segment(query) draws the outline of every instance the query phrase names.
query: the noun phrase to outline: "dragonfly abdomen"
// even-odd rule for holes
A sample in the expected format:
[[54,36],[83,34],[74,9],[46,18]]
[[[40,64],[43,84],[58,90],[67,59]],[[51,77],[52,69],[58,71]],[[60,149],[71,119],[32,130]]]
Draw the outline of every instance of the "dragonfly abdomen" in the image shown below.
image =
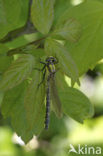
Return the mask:
[[49,83],[48,83],[46,97],[46,109],[45,122],[45,129],[48,129],[49,127],[49,122],[50,118],[49,120],[50,116],[49,118],[50,114],[50,90]]

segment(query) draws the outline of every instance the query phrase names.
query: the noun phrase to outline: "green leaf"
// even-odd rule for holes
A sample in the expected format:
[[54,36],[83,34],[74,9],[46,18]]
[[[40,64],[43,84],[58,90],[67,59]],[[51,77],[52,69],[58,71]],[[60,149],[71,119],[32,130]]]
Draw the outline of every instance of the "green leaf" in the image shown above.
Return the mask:
[[4,74],[2,79],[0,83],[0,90],[3,90],[4,91],[12,88],[21,83],[24,79],[28,78],[28,77],[32,70],[34,65],[34,57],[31,55],[26,55],[24,54],[20,56],[17,60],[13,62],[6,72]]
[[[32,139],[33,135],[38,135],[42,129],[43,128],[44,120],[44,114],[45,112],[43,106],[45,105],[40,105],[40,103],[38,103],[38,105],[36,109],[37,112],[32,112],[32,115],[31,113],[29,118],[28,114],[29,114],[25,108],[24,102],[25,96],[27,93],[28,83],[25,81],[16,87],[5,93],[4,98],[2,104],[2,108],[1,108],[3,116],[6,118],[7,117],[11,117],[11,120],[12,126],[14,129],[14,130],[25,142],[26,143]],[[30,110],[30,108],[33,108],[33,104],[32,107],[28,102],[28,107],[31,107],[27,110]],[[30,116],[32,120],[30,123]],[[32,121],[32,127],[30,126],[31,124]],[[35,102],[34,100],[34,104],[35,106]],[[34,117],[35,115],[35,119]],[[34,122],[34,126],[33,124]],[[37,104],[37,101],[36,102]]]
[[84,120],[93,116],[94,112],[94,109],[88,98],[80,91],[74,88],[69,87],[65,81],[64,79],[64,75],[59,73],[60,72],[56,73],[56,75],[57,83],[59,80],[60,84],[58,83],[58,91],[59,95],[62,105],[63,110],[65,114],[71,117],[75,120],[81,123],[83,123],[83,119]]
[[72,17],[78,20],[80,23],[82,27],[82,35],[78,43],[76,44],[71,44],[67,41],[65,46],[68,48],[71,55],[75,61],[78,67],[79,71],[79,75],[81,75],[85,73],[90,67],[96,64],[96,62],[103,58],[103,42],[102,44],[103,36],[103,3],[96,1],[91,1],[89,0],[77,6],[73,7],[64,13],[61,18],[61,22],[65,21],[66,20],[71,17]]
[[13,57],[4,56],[0,56],[0,72],[4,72],[6,69],[7,71],[7,69],[10,65],[13,59]]
[[95,71],[100,73],[103,74],[103,63],[99,63],[99,65],[98,63],[94,69]]
[[8,51],[9,50],[7,46],[3,44],[0,44],[0,56],[3,55],[1,56],[6,56]]
[[32,45],[28,45],[18,49],[17,51],[16,50],[12,50],[12,52],[16,52],[15,51],[17,52],[19,51],[21,53],[25,53],[33,55],[35,57],[39,57],[39,58],[45,55],[45,52],[43,48],[37,48],[39,45],[30,44]]
[[78,70],[74,61],[70,55],[69,54],[69,53],[64,46],[55,40],[51,39],[47,39],[45,43],[45,50],[47,54],[47,55],[56,57],[58,58],[60,67],[64,73],[68,75],[72,80],[74,82],[78,82]]
[[52,25],[54,13],[53,12],[53,1],[51,0],[41,0],[43,1],[39,0],[33,0],[33,2],[31,10],[31,18],[34,25],[37,29],[39,31],[44,34],[48,34],[48,32],[49,32]]
[[[3,115],[5,118],[10,117],[11,117],[11,119],[12,125],[17,134],[22,137],[25,135],[25,137],[30,138],[28,137],[32,138],[32,134],[29,134],[29,131],[27,131],[28,126],[28,122],[26,120],[25,113],[24,102],[24,98],[27,86],[28,86],[27,82],[24,82],[22,83],[16,87],[12,89],[11,90],[6,92],[3,99],[2,104],[1,110]],[[26,132],[26,136],[25,134]]]
[[28,16],[28,8],[29,0],[9,0],[11,1],[5,0],[0,0],[0,39],[4,37],[6,35],[7,35],[8,32],[13,30],[24,26],[27,20]]
[[60,1],[56,0],[55,3],[54,7],[55,11],[54,14],[55,12],[54,21],[54,27],[55,25],[55,24],[60,16],[62,16],[62,15],[65,11],[71,7],[72,7],[71,0],[58,0]]
[[91,104],[89,100],[83,93],[78,90],[74,88],[69,88],[69,87],[63,92],[62,90],[59,94],[63,107],[64,113],[68,115],[77,121],[82,123],[83,121],[84,120],[93,116],[94,112],[93,110],[93,106]]
[[38,89],[39,82],[40,83],[42,80],[42,72],[35,70],[32,77],[33,77],[31,82],[27,89],[24,101],[24,104],[26,113],[26,117],[29,123],[29,130],[32,130],[34,128],[36,136],[37,135],[38,135],[44,127],[45,113],[45,104],[44,106],[45,98],[45,91],[44,84],[41,84]]
[[0,72],[4,72],[10,65],[13,59],[13,57],[8,57],[7,55],[8,49],[4,44],[0,44]]
[[58,36],[64,37],[62,38],[70,41],[73,42],[79,41],[77,40],[80,38],[81,34],[81,26],[79,22],[77,20],[73,19],[67,19],[69,20],[65,21],[65,23],[58,22],[54,29],[53,34],[53,35]]
[[40,57],[39,58],[44,56],[45,54],[45,52],[43,48],[40,48],[36,49],[32,51],[32,50],[28,52],[31,54],[36,57]]
[[11,41],[5,43],[5,44],[9,49],[10,50],[17,49],[15,48],[20,48],[29,44],[30,43],[40,39],[44,36],[42,35],[38,32],[36,33],[26,34],[22,35]]
[[38,46],[39,45],[32,44],[31,45],[23,46],[19,48],[9,50],[8,52],[8,56],[11,56],[17,54],[32,54]]

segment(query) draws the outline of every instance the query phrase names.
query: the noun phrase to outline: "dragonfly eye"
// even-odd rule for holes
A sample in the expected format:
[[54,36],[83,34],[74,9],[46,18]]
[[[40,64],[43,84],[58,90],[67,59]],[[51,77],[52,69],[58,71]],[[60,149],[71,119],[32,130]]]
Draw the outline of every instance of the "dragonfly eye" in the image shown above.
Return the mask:
[[53,63],[57,63],[57,59],[55,58],[53,58],[52,61]]
[[52,59],[52,61],[54,64],[56,60],[54,59]]
[[57,59],[51,56],[47,58],[46,61],[48,63],[57,63]]

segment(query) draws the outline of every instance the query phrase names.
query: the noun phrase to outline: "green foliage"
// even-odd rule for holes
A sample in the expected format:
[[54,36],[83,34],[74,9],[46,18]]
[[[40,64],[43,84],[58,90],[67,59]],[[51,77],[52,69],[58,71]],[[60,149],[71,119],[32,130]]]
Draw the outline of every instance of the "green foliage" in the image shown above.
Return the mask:
[[24,26],[26,22],[28,15],[28,6],[29,0],[9,0],[11,1],[5,0],[0,0],[0,39],[4,37],[6,34],[7,36],[7,33],[11,31],[19,28]]
[[6,69],[7,71],[7,69],[10,65],[13,59],[12,57],[8,57],[7,54],[8,49],[5,45],[1,44],[0,45],[0,73],[4,72]]
[[37,29],[39,31],[44,34],[47,34],[49,31],[51,27],[53,20],[54,15],[53,11],[54,13],[53,8],[53,1],[49,0],[41,0],[43,1],[39,0],[33,0],[32,8],[31,13],[31,15],[32,21],[34,25]]
[[0,55],[4,55],[2,56],[6,55],[7,51],[8,51],[8,47],[5,46],[7,45],[1,44],[0,45]]
[[4,73],[3,78],[1,81],[0,86],[0,90],[1,90],[5,91],[10,89],[18,85],[19,84],[29,76],[34,66],[34,57],[31,55],[27,55],[23,54],[22,56],[17,59],[17,60],[13,62],[6,72]]
[[[22,83],[16,87],[12,89],[11,90],[6,92],[3,100],[2,111],[3,115],[6,117],[11,117],[11,119],[12,125],[14,129],[17,133],[25,142],[26,143],[32,138],[34,134],[38,135],[42,129],[43,128],[44,120],[44,115],[45,111],[43,107],[45,106],[43,104],[39,105],[35,104],[35,101],[31,101],[36,105],[32,105],[34,104],[32,103],[27,106],[27,103],[25,103],[25,98],[28,98],[26,97],[25,97],[30,90],[30,88],[28,91],[28,83],[26,82],[24,82]],[[31,114],[34,110],[36,113]],[[29,110],[26,109],[29,108]],[[34,87],[33,88],[34,90]]]
[[100,63],[96,65],[95,70],[95,71],[100,73],[103,74],[103,63]]
[[[71,87],[68,87],[67,83],[65,81],[63,74],[57,73],[56,77],[56,81],[59,82],[58,85],[58,91],[59,95],[62,105],[63,112],[67,115],[68,115],[77,121],[81,123],[83,123],[84,120],[93,116],[94,112],[94,109],[89,100],[83,93],[76,89]],[[60,83],[61,81],[61,85]]]
[[[2,103],[2,114],[6,117],[10,117],[12,125],[14,129],[17,133],[26,143],[32,138],[33,134],[38,135],[42,130],[44,126],[45,110],[45,87],[44,82],[38,89],[38,84],[41,82],[43,74],[42,71],[33,70],[36,68],[42,68],[42,65],[40,65],[40,60],[44,61],[47,56],[52,56],[57,58],[58,64],[55,66],[58,71],[56,74],[56,79],[58,94],[62,104],[63,113],[66,114],[79,122],[83,122],[87,118],[91,117],[93,114],[93,107],[87,97],[83,93],[78,90],[67,85],[64,80],[64,75],[71,77],[72,87],[76,81],[79,84],[79,77],[86,72],[90,68],[96,64],[103,56],[103,46],[102,42],[103,36],[103,23],[102,19],[103,5],[102,1],[93,0],[93,1],[88,0],[76,6],[72,6],[71,1],[69,0],[34,0],[30,6],[30,13],[28,12],[29,4],[29,0],[10,0],[12,1],[4,0],[0,0],[0,39],[2,39],[0,46],[0,71],[1,75],[0,86],[0,91],[4,93],[4,97]],[[14,29],[16,34],[14,38],[9,34],[14,31]],[[29,33],[28,35],[25,29],[26,27]],[[32,23],[33,25],[33,31],[31,32]],[[20,32],[16,32],[17,28]],[[19,29],[21,27],[25,28]],[[26,32],[21,32],[24,30]]]
[[[2,111],[3,115],[6,117],[11,117],[12,125],[14,129],[18,134],[19,135],[24,139],[25,138],[25,142],[27,138],[32,138],[32,135],[29,133],[28,135],[28,123],[26,119],[24,104],[24,96],[26,91],[27,83],[28,82],[23,82],[23,83],[9,91],[6,92],[3,100]],[[26,138],[24,137],[26,136]]]
[[62,39],[68,40],[72,42],[72,41],[75,42],[80,38],[81,32],[81,28],[80,23],[73,19],[68,19],[70,20],[67,20],[64,22],[63,23],[59,22],[58,23],[55,27],[53,34],[53,35],[58,36],[60,36],[64,38]]
[[67,87],[63,93],[62,89],[59,94],[60,94],[59,96],[61,97],[61,101],[63,105],[63,107],[64,113],[68,115],[77,121],[83,123],[84,120],[93,116],[94,113],[93,108],[93,107],[87,97],[81,92],[74,88]]
[[45,112],[45,108],[44,104],[45,100],[45,89],[43,83],[38,89],[38,85],[42,80],[42,75],[39,71],[35,71],[33,74],[31,83],[30,84],[27,89],[26,94],[24,100],[24,104],[26,112],[26,116],[29,124],[29,131],[32,131],[33,127],[35,131],[35,133],[37,136],[43,128],[44,126]]
[[80,39],[77,44],[70,44],[67,40],[66,43],[66,47],[69,49],[70,53],[75,61],[77,65],[79,71],[79,75],[81,75],[85,73],[89,68],[97,63],[103,56],[103,46],[102,42],[103,36],[103,24],[102,20],[103,16],[102,17],[103,8],[103,4],[95,0],[93,1],[88,1],[90,0],[86,1],[86,2],[74,7],[69,10],[66,11],[62,16],[60,20],[62,22],[66,20],[71,17],[76,18],[80,23],[82,27],[82,34]]
[[[4,72],[10,65],[12,60],[12,57],[4,56],[0,56],[0,72]],[[5,62],[6,62],[6,63],[5,64]]]
[[21,35],[22,36],[18,37],[15,39],[11,41],[5,43],[6,47],[10,50],[15,50],[16,48],[19,52],[19,48],[24,47],[30,43],[37,40],[41,38],[43,36],[38,32],[34,33]]
[[71,0],[58,0],[60,1],[56,0],[55,3],[54,8],[55,10],[54,15],[55,13],[54,20],[54,26],[55,24],[58,19],[63,13],[65,10],[69,9],[72,5],[71,4]]

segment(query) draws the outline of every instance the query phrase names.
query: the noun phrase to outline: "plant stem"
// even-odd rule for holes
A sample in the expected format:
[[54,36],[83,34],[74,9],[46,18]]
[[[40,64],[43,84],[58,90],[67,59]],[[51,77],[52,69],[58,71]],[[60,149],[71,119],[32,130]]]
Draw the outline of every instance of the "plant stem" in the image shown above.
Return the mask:
[[24,46],[22,46],[18,48],[13,49],[8,51],[7,54],[9,56],[13,56],[11,55],[24,53],[26,52],[22,52],[22,48],[29,45],[36,44],[45,39],[47,36],[44,37],[35,41],[33,41],[29,43]]

